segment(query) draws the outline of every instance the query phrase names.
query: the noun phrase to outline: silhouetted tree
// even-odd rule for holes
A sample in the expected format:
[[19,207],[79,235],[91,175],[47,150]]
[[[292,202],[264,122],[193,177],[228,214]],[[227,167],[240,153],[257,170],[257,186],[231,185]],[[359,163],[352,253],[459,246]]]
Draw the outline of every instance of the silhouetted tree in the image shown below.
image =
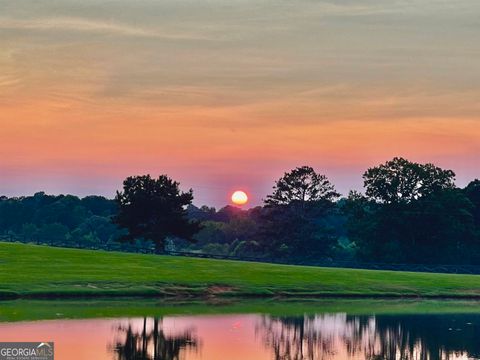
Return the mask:
[[309,203],[313,203],[321,201],[332,201],[339,197],[339,194],[335,191],[334,187],[327,178],[326,176],[315,172],[314,168],[307,166],[302,166],[285,173],[275,184],[273,194],[267,196],[264,203],[268,206],[277,206],[298,204],[303,208]]
[[421,164],[409,161],[403,158],[396,157],[384,164],[368,169],[363,176],[367,196],[378,201],[389,203],[409,202],[433,193],[440,190],[455,188],[455,173],[451,170],[444,170],[432,164]]
[[192,190],[181,192],[179,188],[179,183],[162,174],[158,179],[152,179],[150,175],[129,177],[123,182],[123,192],[117,192],[115,200],[118,206],[118,213],[114,220],[121,228],[126,228],[129,232],[121,239],[130,242],[140,238],[153,241],[157,254],[164,251],[166,237],[177,237],[187,240],[192,240],[192,236],[199,231],[200,227],[198,222],[188,220],[186,208],[193,200]]
[[369,261],[425,263],[475,263],[478,258],[478,245],[475,238],[475,227],[472,215],[473,205],[462,191],[456,188],[453,182],[454,176],[453,171],[440,169],[432,164],[417,164],[401,158],[396,158],[382,165],[368,170],[364,175],[367,197],[357,193],[351,193],[343,209],[347,215],[348,236],[356,243],[361,259]]
[[263,213],[259,241],[267,252],[276,257],[288,258],[293,257],[305,259],[315,259],[328,256],[336,242],[336,238],[326,225],[325,218],[334,207],[334,201],[339,195],[326,176],[316,173],[314,169],[307,166],[303,166],[286,173],[275,183],[272,194],[265,199],[265,209]]

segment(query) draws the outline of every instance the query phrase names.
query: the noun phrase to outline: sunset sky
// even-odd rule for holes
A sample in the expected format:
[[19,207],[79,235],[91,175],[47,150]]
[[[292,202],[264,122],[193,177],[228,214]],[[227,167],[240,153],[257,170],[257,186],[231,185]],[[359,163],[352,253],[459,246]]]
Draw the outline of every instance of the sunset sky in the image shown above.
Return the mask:
[[0,0],[0,195],[27,195],[41,190],[51,193],[100,194],[112,197],[126,175],[165,173],[180,181],[184,189],[194,188],[195,203],[219,206],[228,203],[231,190],[244,189],[257,205],[284,171],[307,164],[327,175],[343,194],[362,185],[361,173],[368,167],[400,155],[421,162],[429,161],[456,171],[459,186],[480,175],[480,0],[371,0],[291,1],[231,0],[227,1],[139,0],[112,1],[88,0],[17,1]]

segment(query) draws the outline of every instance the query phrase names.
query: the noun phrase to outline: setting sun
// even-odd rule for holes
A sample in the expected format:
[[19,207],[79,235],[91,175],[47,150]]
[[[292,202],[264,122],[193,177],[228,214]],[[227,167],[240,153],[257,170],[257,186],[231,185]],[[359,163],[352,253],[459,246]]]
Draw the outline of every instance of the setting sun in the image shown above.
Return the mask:
[[243,191],[238,190],[233,193],[231,197],[232,202],[237,205],[243,205],[247,203],[248,202],[248,198],[247,194]]

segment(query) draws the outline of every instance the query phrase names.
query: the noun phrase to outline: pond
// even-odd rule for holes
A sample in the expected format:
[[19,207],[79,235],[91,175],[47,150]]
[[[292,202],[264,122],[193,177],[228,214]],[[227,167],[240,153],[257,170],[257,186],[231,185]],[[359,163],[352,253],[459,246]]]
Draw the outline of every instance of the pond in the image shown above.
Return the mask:
[[[297,312],[289,310],[283,314],[276,308],[275,314],[263,313],[230,313],[186,315],[130,316],[106,318],[29,320],[0,323],[0,341],[55,341],[55,359],[81,360],[86,359],[107,360],[169,359],[245,360],[356,359],[360,360],[405,359],[480,359],[480,313],[475,312],[439,311],[416,313],[412,310],[393,313],[389,311],[374,315],[375,309],[371,313],[359,314],[350,306],[351,311],[323,311],[324,305],[320,304],[317,312],[302,313],[303,304],[289,303],[288,309],[296,308]],[[210,312],[225,312],[221,306],[219,311]],[[309,309],[318,305],[310,304]],[[217,305],[211,307],[219,309]]]

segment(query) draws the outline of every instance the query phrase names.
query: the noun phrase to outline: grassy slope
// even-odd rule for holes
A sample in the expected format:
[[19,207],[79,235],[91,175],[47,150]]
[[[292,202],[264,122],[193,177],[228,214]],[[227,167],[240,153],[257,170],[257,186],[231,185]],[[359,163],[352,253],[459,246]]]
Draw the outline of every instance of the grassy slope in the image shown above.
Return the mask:
[[256,295],[314,296],[329,295],[397,296],[463,296],[480,297],[480,276],[397,272],[319,268],[191,258],[66,249],[20,244],[0,243],[0,296],[62,296],[113,295],[117,296],[134,295],[180,295],[203,296],[208,294],[249,296]]

